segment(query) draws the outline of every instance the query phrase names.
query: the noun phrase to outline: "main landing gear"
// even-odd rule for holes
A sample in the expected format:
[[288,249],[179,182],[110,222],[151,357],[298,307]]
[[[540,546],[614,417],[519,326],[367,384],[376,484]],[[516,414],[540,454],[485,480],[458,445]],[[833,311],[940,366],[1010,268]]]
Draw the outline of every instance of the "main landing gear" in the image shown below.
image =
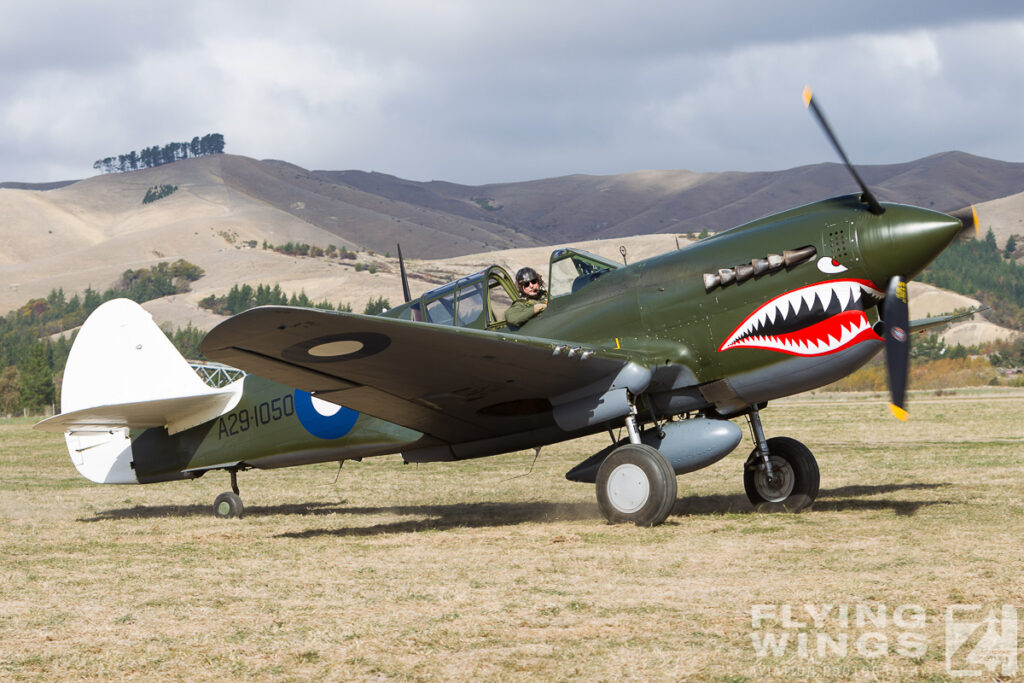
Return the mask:
[[231,491],[222,493],[216,497],[213,507],[215,516],[222,518],[232,518],[241,516],[244,508],[242,501],[239,494],[239,489],[237,483],[237,468],[229,468],[231,484]]
[[748,417],[755,446],[744,466],[744,486],[747,497],[756,509],[765,504],[777,504],[789,511],[795,512],[810,506],[818,495],[820,479],[819,468],[811,451],[799,441],[786,437],[765,438],[758,411],[755,406]]
[[609,523],[619,523],[632,522],[639,526],[657,526],[666,520],[676,500],[677,486],[675,471],[664,455],[654,448],[641,442],[634,411],[625,419],[630,441],[612,451],[605,459],[598,470],[596,484],[598,505],[603,515]]
[[[595,482],[599,508],[608,523],[633,523],[639,526],[655,526],[664,522],[673,508],[677,494],[676,472],[685,473],[711,464],[732,450],[742,435],[737,427],[730,425],[735,434],[731,438],[728,431],[714,426],[711,431],[696,430],[686,433],[688,440],[682,443],[664,438],[669,427],[660,428],[657,439],[648,438],[648,432],[641,438],[634,409],[625,419],[629,440],[596,454],[566,474],[570,480]],[[748,499],[759,510],[774,507],[794,512],[810,507],[818,493],[820,476],[817,464],[811,452],[800,442],[787,437],[765,438],[757,406],[753,406],[748,415],[755,447],[744,465],[744,486]],[[690,456],[703,450],[705,456],[694,459]],[[701,419],[692,422],[708,424],[715,420]],[[658,444],[670,457],[652,446],[651,442]]]

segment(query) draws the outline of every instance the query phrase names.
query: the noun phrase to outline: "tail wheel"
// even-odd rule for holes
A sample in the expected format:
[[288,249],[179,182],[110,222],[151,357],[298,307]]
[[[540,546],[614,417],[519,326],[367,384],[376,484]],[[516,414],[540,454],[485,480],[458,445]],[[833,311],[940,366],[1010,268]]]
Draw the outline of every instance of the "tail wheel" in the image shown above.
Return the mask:
[[764,503],[774,503],[781,504],[790,511],[798,511],[811,505],[818,494],[820,479],[819,468],[811,451],[799,441],[786,437],[775,437],[767,440],[772,476],[768,476],[755,449],[744,472],[744,485],[747,497],[754,506]]
[[596,481],[597,500],[602,513],[609,523],[634,523],[639,526],[656,526],[665,521],[676,501],[677,485],[675,473],[671,465],[661,453],[652,447],[642,444],[626,444],[614,450],[603,462],[598,471]]
[[214,512],[217,517],[226,518],[240,517],[243,511],[243,504],[239,495],[229,491],[218,495],[214,503]]

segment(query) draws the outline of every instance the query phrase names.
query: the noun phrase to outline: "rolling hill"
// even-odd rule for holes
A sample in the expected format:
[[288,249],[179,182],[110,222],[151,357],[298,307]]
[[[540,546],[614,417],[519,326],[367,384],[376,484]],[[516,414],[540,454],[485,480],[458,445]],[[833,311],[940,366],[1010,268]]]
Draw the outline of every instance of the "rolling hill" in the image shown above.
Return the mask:
[[[208,294],[224,294],[234,283],[280,283],[287,292],[305,291],[311,298],[350,303],[358,311],[371,296],[401,297],[394,260],[388,256],[399,242],[410,261],[414,294],[495,261],[515,267],[545,263],[551,245],[593,240],[592,248],[618,259],[618,244],[626,244],[631,260],[675,247],[676,239],[705,230],[718,231],[779,210],[854,190],[844,167],[828,163],[769,173],[698,173],[684,170],[642,171],[610,176],[579,175],[515,183],[469,186],[437,181],[419,182],[363,171],[312,171],[281,161],[217,154],[126,174],[103,175],[76,182],[37,186],[7,182],[0,192],[0,313],[59,287],[69,293],[110,287],[125,270],[181,258],[200,265],[207,273],[188,294],[151,305],[161,321],[209,327],[215,320],[196,306]],[[881,198],[949,211],[978,201],[982,229],[993,228],[1001,245],[1011,234],[1024,235],[1024,165],[950,152],[903,164],[863,167],[860,171]],[[274,245],[296,242],[360,250],[358,261],[290,257],[262,248],[264,242]],[[150,204],[141,203],[148,188],[159,185],[178,187],[173,194]],[[376,272],[355,271],[356,262]]]
[[[720,231],[785,209],[857,190],[846,169],[841,164],[825,163],[776,172],[754,173],[696,173],[684,170],[642,171],[611,176],[578,175],[526,182],[472,187],[439,182],[417,183],[376,173],[356,172],[315,172],[318,176],[377,195],[510,227],[544,244],[585,239],[618,237],[639,234]],[[953,151],[904,164],[861,167],[860,172],[881,200],[903,202],[947,212],[1024,191],[1024,164],[996,161]]]

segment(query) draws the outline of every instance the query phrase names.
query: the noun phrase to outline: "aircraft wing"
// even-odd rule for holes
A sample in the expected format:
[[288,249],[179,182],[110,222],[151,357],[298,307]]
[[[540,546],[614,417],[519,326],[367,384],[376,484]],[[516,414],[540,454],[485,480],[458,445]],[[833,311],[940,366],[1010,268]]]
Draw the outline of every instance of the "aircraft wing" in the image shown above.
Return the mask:
[[949,324],[964,319],[971,318],[974,314],[988,310],[989,306],[974,307],[966,311],[954,314],[941,315],[935,317],[918,319],[909,322],[911,332],[914,333],[922,332]]
[[210,331],[200,347],[207,357],[312,393],[321,398],[407,427],[449,443],[481,440],[555,425],[569,431],[602,411],[600,397],[620,389],[638,392],[650,381],[650,371],[610,352],[586,348],[554,340],[381,317],[265,305],[235,316]]
[[33,427],[42,431],[62,432],[77,431],[103,431],[122,428],[137,429],[167,426],[170,435],[205,422],[229,411],[236,405],[241,394],[240,390],[226,390],[217,392],[127,403],[95,406],[56,415],[38,423]]

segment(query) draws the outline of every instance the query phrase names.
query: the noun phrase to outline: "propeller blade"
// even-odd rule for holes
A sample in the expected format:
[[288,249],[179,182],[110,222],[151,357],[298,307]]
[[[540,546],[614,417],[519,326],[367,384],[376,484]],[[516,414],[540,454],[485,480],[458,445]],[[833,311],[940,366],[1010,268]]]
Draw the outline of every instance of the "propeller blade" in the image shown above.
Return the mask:
[[973,235],[974,239],[980,239],[980,227],[976,210],[974,205],[952,212],[949,215],[961,221],[963,226],[960,233],[960,237],[969,237],[971,236],[969,231],[973,231]]
[[870,190],[848,158],[828,123],[822,111],[814,100],[812,91],[809,86],[805,86],[803,97],[805,105],[812,110],[831,143],[862,190],[862,201],[868,204],[869,210],[872,214],[879,215],[883,214],[885,210]]
[[898,275],[890,279],[882,306],[885,335],[885,351],[891,400],[890,409],[895,417],[903,421],[907,420],[906,400],[907,378],[909,367],[909,312],[906,282]]

